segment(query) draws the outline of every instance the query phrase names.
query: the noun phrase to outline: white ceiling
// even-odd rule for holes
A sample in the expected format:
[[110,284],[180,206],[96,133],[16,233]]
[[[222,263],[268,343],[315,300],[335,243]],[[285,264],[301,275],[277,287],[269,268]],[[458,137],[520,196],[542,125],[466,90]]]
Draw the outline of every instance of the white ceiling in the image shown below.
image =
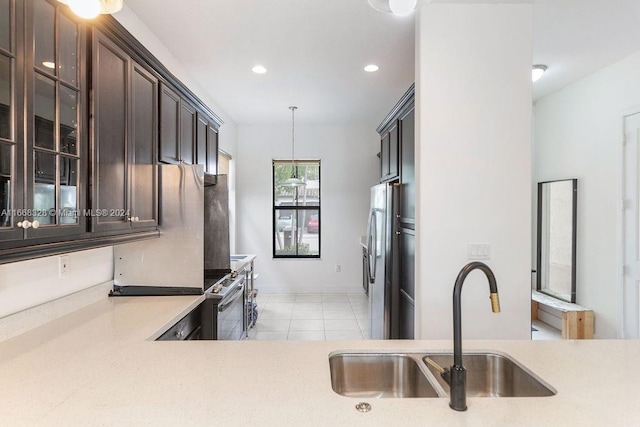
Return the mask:
[[[289,105],[297,105],[296,121],[319,123],[365,122],[377,125],[414,80],[414,23],[412,17],[400,18],[373,10],[364,0],[154,0],[151,8],[149,0],[126,0],[126,4],[157,36],[196,80],[237,124],[289,122],[290,116]],[[640,49],[640,0],[537,0],[534,5],[534,63],[543,63],[549,67],[544,77],[534,85],[534,99],[538,99],[575,81]],[[255,75],[250,68],[259,62],[269,70],[265,75]],[[375,73],[364,73],[363,66],[375,62],[381,69]]]

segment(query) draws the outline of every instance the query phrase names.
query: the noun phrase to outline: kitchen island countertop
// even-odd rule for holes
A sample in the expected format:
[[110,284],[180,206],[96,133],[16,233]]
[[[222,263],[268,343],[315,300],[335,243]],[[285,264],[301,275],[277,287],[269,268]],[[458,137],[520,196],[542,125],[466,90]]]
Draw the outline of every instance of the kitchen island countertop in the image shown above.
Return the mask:
[[[3,425],[124,425],[397,426],[449,426],[640,425],[640,407],[638,403],[640,341],[511,341],[505,340],[463,341],[463,349],[488,349],[507,352],[557,389],[557,396],[537,398],[468,398],[468,412],[455,412],[448,407],[448,398],[407,398],[403,399],[347,398],[332,392],[327,355],[336,350],[364,349],[420,351],[451,349],[451,341],[351,341],[279,342],[225,341],[154,342],[148,339],[195,304],[199,296],[107,298],[0,344],[0,411]],[[354,408],[361,400],[373,405],[370,413],[360,413]]]

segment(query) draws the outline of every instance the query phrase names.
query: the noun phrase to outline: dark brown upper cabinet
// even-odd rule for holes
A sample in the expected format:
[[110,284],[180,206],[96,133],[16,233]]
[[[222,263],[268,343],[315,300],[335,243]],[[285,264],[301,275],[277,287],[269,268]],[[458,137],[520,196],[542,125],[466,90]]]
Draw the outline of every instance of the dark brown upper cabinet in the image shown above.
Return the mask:
[[196,114],[195,108],[182,99],[181,103],[180,126],[180,141],[179,146],[180,158],[180,162],[186,164],[195,164],[196,157],[194,153]]
[[208,128],[207,153],[207,166],[206,171],[211,174],[218,174],[218,162],[219,142],[219,138],[218,130],[211,122]]
[[160,157],[161,162],[177,164],[197,164],[196,142],[197,128],[196,109],[189,101],[177,94],[174,90],[163,84],[160,93],[161,102],[160,106],[161,114]]
[[95,29],[93,35],[93,117],[94,131],[92,169],[93,173],[92,212],[92,232],[126,231],[132,229],[155,227],[157,223],[157,171],[155,149],[157,145],[157,102],[158,80],[153,74],[130,57],[128,53]]
[[205,166],[205,172],[211,174],[217,174],[218,133],[216,128],[215,128],[213,120],[204,113],[198,112],[197,130],[196,139],[196,163],[201,164]]
[[0,180],[2,185],[1,196],[3,211],[0,215],[0,240],[13,240],[54,241],[81,235],[86,231],[86,220],[82,212],[86,209],[86,195],[84,181],[88,145],[86,119],[87,95],[85,71],[82,66],[85,60],[83,48],[86,37],[85,25],[68,12],[68,8],[55,1],[5,1],[0,3],[0,14],[9,25],[0,34],[0,164],[4,164]]
[[382,136],[381,141],[381,182],[390,182],[398,179],[399,173],[398,161],[399,157],[399,133],[397,124],[395,124]]
[[158,212],[157,164],[159,156],[167,163],[203,163],[208,172],[216,173],[217,165],[217,132],[223,121],[110,15],[103,15],[92,20],[81,20],[64,4],[55,0],[0,0],[0,263],[10,262],[157,236]]
[[161,85],[160,100],[161,123],[160,138],[160,146],[159,161],[167,163],[180,163],[181,153],[179,149],[180,133],[179,121],[181,109],[180,104],[180,96],[164,84]]

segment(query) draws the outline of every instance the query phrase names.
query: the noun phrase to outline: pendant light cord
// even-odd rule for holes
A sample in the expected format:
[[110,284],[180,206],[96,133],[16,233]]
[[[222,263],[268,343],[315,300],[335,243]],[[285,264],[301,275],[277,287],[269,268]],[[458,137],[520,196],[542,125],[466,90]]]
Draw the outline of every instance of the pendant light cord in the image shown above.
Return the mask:
[[295,159],[295,141],[294,137],[295,133],[295,121],[294,117],[295,115],[295,111],[298,107],[294,106],[290,106],[289,109],[291,109],[292,113],[292,166],[293,170],[292,177],[297,178]]

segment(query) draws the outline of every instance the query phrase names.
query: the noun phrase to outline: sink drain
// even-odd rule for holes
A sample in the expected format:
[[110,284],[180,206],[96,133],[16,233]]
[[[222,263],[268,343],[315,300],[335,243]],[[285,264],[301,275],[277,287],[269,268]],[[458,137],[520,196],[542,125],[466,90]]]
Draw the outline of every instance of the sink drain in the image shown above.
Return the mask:
[[371,407],[372,408],[370,404],[366,402],[359,402],[355,407],[358,411],[363,412],[367,412],[371,411]]

